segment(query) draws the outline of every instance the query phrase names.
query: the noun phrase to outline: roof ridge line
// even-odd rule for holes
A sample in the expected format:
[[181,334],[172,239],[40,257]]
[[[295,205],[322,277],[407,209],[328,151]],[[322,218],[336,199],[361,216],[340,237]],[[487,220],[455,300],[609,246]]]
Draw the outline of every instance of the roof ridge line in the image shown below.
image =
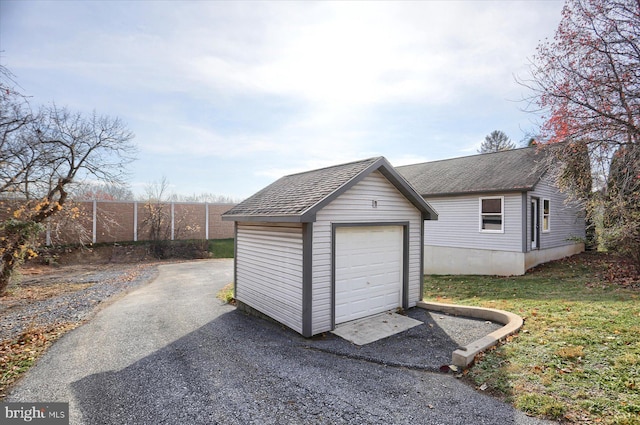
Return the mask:
[[418,163],[405,165],[396,167],[396,168],[400,168],[413,166],[427,164],[431,164],[441,162],[457,160],[468,158],[478,157],[482,155],[486,155],[503,154],[508,152],[525,150],[528,149],[536,149],[536,146],[531,147],[527,146],[525,147],[519,147],[512,149],[494,152],[480,153],[469,155],[440,159],[431,161],[426,161]]
[[334,165],[319,168],[311,170],[303,171],[286,175],[282,177],[289,177],[321,171],[330,169],[335,168],[343,167],[359,163],[362,163],[370,161],[373,163],[381,158],[385,158],[382,155],[377,157],[372,157],[365,159],[357,160],[345,163]]

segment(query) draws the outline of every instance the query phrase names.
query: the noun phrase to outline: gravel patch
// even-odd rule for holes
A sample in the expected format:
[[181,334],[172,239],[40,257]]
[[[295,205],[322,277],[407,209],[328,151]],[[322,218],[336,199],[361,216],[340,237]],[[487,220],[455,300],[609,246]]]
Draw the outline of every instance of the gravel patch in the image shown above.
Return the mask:
[[465,346],[499,329],[505,325],[490,321],[459,316],[452,315],[440,312],[429,311],[428,313],[433,324],[447,334],[457,345],[456,349],[461,346]]
[[[157,268],[155,263],[125,265],[121,264],[110,266],[98,266],[93,270],[86,272],[64,274],[64,268],[59,279],[66,284],[92,284],[88,287],[72,292],[68,292],[41,300],[0,300],[0,341],[16,339],[29,328],[40,327],[48,327],[61,323],[80,323],[89,318],[101,304],[115,296],[132,290],[154,279],[157,275]],[[33,277],[23,284],[37,285],[38,277]],[[42,279],[54,282],[56,281],[44,275]]]

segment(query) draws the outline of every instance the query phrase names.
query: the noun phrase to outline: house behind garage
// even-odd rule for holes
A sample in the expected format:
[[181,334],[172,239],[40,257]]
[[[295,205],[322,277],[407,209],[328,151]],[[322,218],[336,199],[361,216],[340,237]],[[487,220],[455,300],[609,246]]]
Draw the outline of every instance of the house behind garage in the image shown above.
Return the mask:
[[425,274],[465,274],[522,275],[530,268],[542,263],[579,253],[584,250],[585,226],[585,213],[581,206],[569,201],[566,194],[560,191],[555,182],[556,161],[549,161],[549,148],[531,147],[397,167],[398,171],[405,177],[439,214],[438,222],[425,222]]
[[399,308],[413,307],[422,295],[424,221],[437,219],[436,213],[383,156],[283,177],[223,214],[223,220],[235,221],[236,244],[235,263],[235,297],[238,302],[271,317],[307,337],[334,329],[336,324]]

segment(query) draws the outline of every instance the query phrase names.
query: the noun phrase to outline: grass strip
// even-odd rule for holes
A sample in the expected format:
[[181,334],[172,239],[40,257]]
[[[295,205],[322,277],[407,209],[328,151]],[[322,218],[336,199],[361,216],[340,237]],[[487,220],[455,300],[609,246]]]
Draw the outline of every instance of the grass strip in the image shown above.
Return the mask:
[[208,251],[213,254],[213,258],[234,258],[235,251],[234,250],[234,241],[236,241],[232,238],[230,239],[216,239],[208,241]]

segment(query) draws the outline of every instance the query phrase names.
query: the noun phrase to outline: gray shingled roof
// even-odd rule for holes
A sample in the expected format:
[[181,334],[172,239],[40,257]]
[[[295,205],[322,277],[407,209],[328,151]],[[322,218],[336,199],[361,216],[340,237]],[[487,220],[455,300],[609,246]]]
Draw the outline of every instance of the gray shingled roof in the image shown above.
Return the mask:
[[388,162],[384,157],[378,157],[286,176],[281,178],[223,214],[223,220],[257,220],[268,219],[273,222],[275,218],[282,221],[314,221],[314,214],[321,207],[373,171],[380,170],[408,199],[422,210],[435,218],[436,214],[405,180]]
[[532,190],[546,171],[547,164],[545,151],[536,147],[516,149],[493,153],[489,153],[398,167],[397,171],[404,176],[419,193],[424,196],[513,191],[525,191]]

